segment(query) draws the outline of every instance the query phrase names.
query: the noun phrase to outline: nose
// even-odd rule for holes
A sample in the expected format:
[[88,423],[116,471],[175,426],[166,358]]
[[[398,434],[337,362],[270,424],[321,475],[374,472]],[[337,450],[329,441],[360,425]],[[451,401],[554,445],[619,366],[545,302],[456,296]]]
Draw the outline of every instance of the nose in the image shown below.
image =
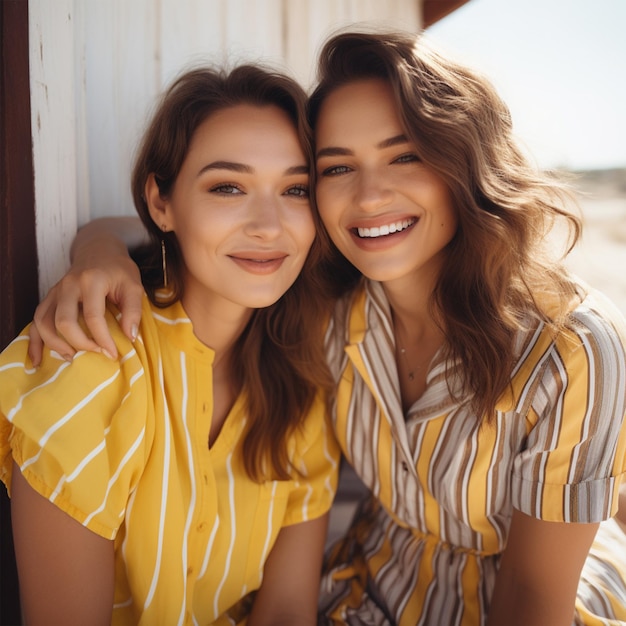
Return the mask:
[[370,212],[375,211],[385,206],[391,202],[393,193],[384,176],[377,172],[369,170],[363,172],[359,178],[358,185],[356,192],[356,198],[358,205],[362,210]]
[[275,198],[268,195],[258,196],[251,200],[248,211],[249,212],[245,227],[245,232],[249,235],[253,237],[270,240],[277,237],[282,232],[283,228],[279,203]]

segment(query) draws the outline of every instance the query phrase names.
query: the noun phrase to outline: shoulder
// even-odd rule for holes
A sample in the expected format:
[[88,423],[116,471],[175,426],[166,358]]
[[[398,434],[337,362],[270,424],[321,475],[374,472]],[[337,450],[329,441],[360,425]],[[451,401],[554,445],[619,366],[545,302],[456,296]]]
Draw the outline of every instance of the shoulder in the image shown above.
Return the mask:
[[601,348],[608,348],[620,346],[622,351],[626,341],[626,320],[624,316],[613,302],[601,292],[587,287],[587,293],[583,301],[570,312],[567,325],[570,330],[580,336],[582,341],[591,340]]
[[571,307],[559,328],[555,330],[542,323],[530,321],[519,334],[517,339],[518,369],[525,363],[535,364],[546,363],[550,358],[555,359],[564,364],[591,361],[600,363],[605,360],[623,360],[626,353],[626,320],[614,304],[603,293],[585,286],[586,291],[582,299]]
[[[150,432],[147,424],[150,401],[146,380],[146,366],[132,342],[124,337],[115,320],[116,310],[108,309],[106,316],[120,355],[116,361],[95,353],[79,351],[70,363],[48,349],[39,368],[31,368],[27,355],[27,335],[22,334],[0,355],[0,448],[2,452],[1,479],[9,485],[13,460],[17,463],[21,472],[37,491],[96,532],[111,539],[119,522],[119,513],[128,494],[127,490],[142,465]],[[102,506],[115,476],[115,495],[111,495],[112,508]]]

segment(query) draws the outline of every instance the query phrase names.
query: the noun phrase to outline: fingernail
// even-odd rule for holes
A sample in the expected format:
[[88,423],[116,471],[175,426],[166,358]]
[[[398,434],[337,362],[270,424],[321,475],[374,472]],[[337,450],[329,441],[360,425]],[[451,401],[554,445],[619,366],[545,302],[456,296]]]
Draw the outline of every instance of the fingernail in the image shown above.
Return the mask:
[[73,355],[66,353],[61,356],[67,361],[70,362],[74,361],[73,360]]
[[114,360],[111,354],[105,349],[101,349],[101,353],[109,359],[112,360]]
[[135,341],[137,337],[138,333],[138,328],[136,324],[133,324],[131,328],[131,337],[132,341]]

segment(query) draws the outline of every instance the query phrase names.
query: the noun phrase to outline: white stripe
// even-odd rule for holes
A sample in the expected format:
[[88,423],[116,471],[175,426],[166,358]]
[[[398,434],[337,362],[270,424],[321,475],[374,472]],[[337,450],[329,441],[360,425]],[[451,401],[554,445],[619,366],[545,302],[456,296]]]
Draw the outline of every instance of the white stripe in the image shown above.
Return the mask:
[[[329,436],[329,434],[326,422],[323,423],[324,443],[323,450],[325,459],[328,460],[331,465],[333,470],[336,470],[338,464],[336,460],[330,453],[329,446],[328,446],[331,436],[334,437],[334,433]],[[333,472],[329,472],[326,476],[324,483],[326,489],[332,501],[335,492],[331,484],[331,477],[333,474]]]
[[[126,508],[125,519],[127,528],[132,528],[132,524],[131,519],[133,514],[134,504],[136,498],[137,490],[138,489],[134,488],[131,493],[128,499]],[[122,559],[125,564],[127,563],[127,546],[129,539],[129,532],[126,532],[121,548]]]
[[[110,385],[120,374],[119,368],[114,375],[99,385],[94,389],[69,412],[46,431],[38,442],[40,449],[37,454],[24,462],[19,470],[23,473],[25,469],[38,460],[42,453],[44,447],[51,436],[61,428],[79,411],[104,389]],[[33,392],[36,388],[23,396],[22,399]],[[21,405],[22,398],[18,404]]]
[[119,363],[122,364],[129,360],[129,359],[137,354],[135,349],[133,347],[131,350],[120,358]]
[[68,476],[63,475],[59,480],[49,499],[52,502],[54,502],[62,487],[66,482],[70,482],[75,479],[88,463],[100,453],[105,448],[106,442],[104,438],[79,464],[72,473]]
[[267,530],[266,537],[262,553],[262,558],[260,563],[261,571],[261,578],[262,576],[263,570],[269,549],[269,545],[272,533],[273,527],[272,521],[273,519],[273,512],[275,497],[277,486],[277,481],[273,481],[272,494],[270,501],[270,505],[267,523]]
[[152,314],[153,318],[162,322],[169,325],[185,324],[189,324],[192,322],[187,318],[178,318],[173,320],[165,317],[153,311]]
[[91,520],[91,519],[105,508],[106,502],[112,487],[118,479],[121,472],[125,466],[132,457],[145,435],[145,426],[141,431],[131,447],[124,456],[115,472],[108,482],[107,489],[103,501],[99,507],[89,515],[83,523],[86,527]]
[[[554,418],[552,421],[552,439],[545,444],[548,451],[555,449],[561,430],[563,418],[563,413],[564,397],[571,382],[569,379],[567,370],[563,367],[563,363],[560,358],[552,358],[553,361],[559,371],[560,379],[564,382],[562,390],[558,397],[553,412]],[[539,515],[543,515],[541,503],[544,493],[540,485],[545,485],[546,479],[547,463],[551,452],[545,452],[538,456],[541,460],[537,480],[538,487],[535,505]],[[568,518],[563,521],[569,521]]]
[[472,434],[470,441],[471,446],[470,453],[466,466],[462,475],[461,496],[461,503],[462,511],[460,512],[462,521],[470,527],[471,525],[469,515],[469,505],[468,501],[470,495],[469,482],[474,469],[474,463],[476,460],[478,445],[478,436],[476,430]]
[[[306,494],[303,500],[302,509],[302,517],[303,521],[308,521],[309,517],[308,513],[309,505],[313,491],[312,485],[308,482]],[[295,488],[300,488],[301,484],[299,482],[295,484]]]
[[186,442],[189,465],[188,473],[190,482],[190,498],[184,532],[182,549],[183,583],[183,599],[178,623],[183,625],[185,617],[187,596],[187,583],[188,579],[187,575],[188,559],[188,538],[196,502],[196,485],[191,438],[187,421],[188,399],[188,381],[187,377],[185,353],[181,351],[180,355],[181,377],[181,385],[183,393],[181,409]]
[[219,596],[221,592],[229,573],[231,559],[236,537],[236,522],[235,513],[234,490],[234,482],[231,464],[232,460],[232,453],[228,456],[226,465],[229,479],[229,493],[230,515],[231,537],[223,576],[217,589],[214,598],[214,615],[219,616],[218,609]]
[[[103,432],[104,439],[85,458],[79,464],[72,473],[70,473],[66,478],[65,475],[61,477],[49,500],[54,502],[62,487],[67,482],[71,482],[77,477],[87,464],[101,452],[106,447],[106,437],[110,431],[110,425]],[[144,374],[143,368],[133,376],[129,382],[129,387],[132,387],[137,380]],[[130,396],[131,392],[130,389],[119,405],[122,406]]]
[[37,372],[39,370],[36,368],[27,368],[24,362],[12,362],[0,367],[0,372],[6,371],[12,369],[21,369],[26,374],[32,374]]
[[166,512],[166,504],[169,482],[170,452],[171,444],[170,419],[163,377],[163,368],[161,359],[159,356],[158,366],[159,376],[159,380],[161,388],[163,405],[164,409],[163,414],[164,445],[163,462],[163,474],[161,496],[161,506],[159,514],[159,526],[157,552],[154,572],[149,591],[144,604],[144,610],[147,610],[154,597],[160,573],[163,548],[164,527]]
[[[588,340],[584,334],[578,334],[579,338],[585,350],[589,367],[587,393],[587,409],[582,423],[583,434],[580,438],[581,442],[587,442],[590,429],[590,416],[595,403],[595,362],[593,358],[593,353]],[[568,483],[573,482],[578,465],[578,461],[580,453],[580,444],[573,447],[570,463],[570,470],[568,474]],[[571,521],[569,506],[565,513],[566,521]]]
[[213,542],[214,542],[216,534],[220,524],[219,516],[216,517],[213,528],[208,542],[207,547],[200,572],[198,578],[202,578],[205,574],[207,570],[208,566],[209,558],[212,551]]
[[7,413],[6,418],[10,422],[12,422],[14,416],[21,408],[24,399],[36,391],[50,384],[56,380],[60,375],[64,369],[68,367],[71,364],[68,362],[64,362],[54,374],[52,377],[43,383],[31,389],[20,397],[17,404],[12,410]]

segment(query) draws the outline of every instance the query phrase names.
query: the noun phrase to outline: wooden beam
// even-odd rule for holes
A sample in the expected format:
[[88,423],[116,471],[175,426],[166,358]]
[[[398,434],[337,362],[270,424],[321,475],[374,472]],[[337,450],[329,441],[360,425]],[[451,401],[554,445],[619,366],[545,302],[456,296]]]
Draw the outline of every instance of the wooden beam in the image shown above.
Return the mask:
[[[38,300],[38,265],[35,228],[34,191],[30,110],[28,0],[1,0],[0,5],[0,349],[5,347],[31,319]],[[4,486],[0,485],[0,559],[2,572],[0,590],[0,625],[21,624],[17,575],[13,550],[9,502]]]
[[470,0],[423,0],[422,10],[423,18],[423,27],[427,28],[468,2]]

